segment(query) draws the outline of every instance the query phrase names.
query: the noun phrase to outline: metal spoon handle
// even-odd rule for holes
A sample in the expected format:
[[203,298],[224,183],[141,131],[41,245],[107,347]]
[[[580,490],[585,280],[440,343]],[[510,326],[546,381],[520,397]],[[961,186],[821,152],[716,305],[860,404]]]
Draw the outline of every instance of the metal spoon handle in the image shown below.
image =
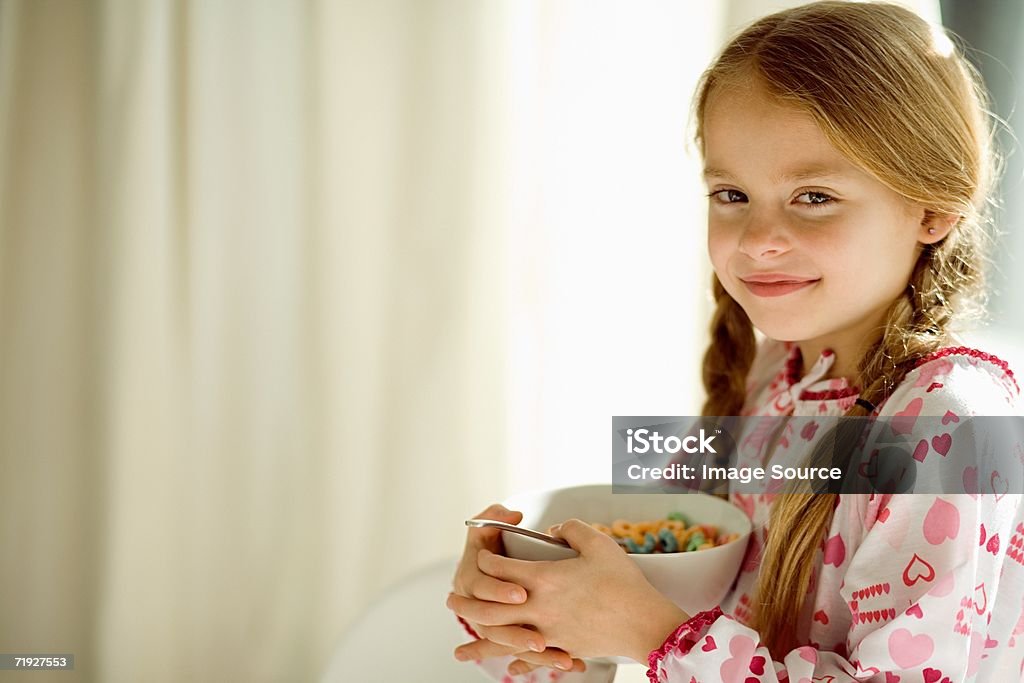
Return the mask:
[[519,534],[549,543],[560,547],[571,548],[570,544],[564,540],[545,533],[495,520],[481,519],[470,519],[465,521],[466,525],[472,527],[492,527]]

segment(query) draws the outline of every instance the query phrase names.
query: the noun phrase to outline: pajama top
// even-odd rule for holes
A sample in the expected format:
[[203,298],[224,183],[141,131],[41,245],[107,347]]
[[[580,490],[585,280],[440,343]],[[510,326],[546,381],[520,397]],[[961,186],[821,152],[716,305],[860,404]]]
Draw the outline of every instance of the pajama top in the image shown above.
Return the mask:
[[[809,593],[796,622],[797,647],[776,661],[750,624],[762,549],[775,493],[730,493],[729,499],[749,516],[754,526],[739,576],[720,606],[692,616],[649,655],[647,676],[654,683],[848,683],[947,683],[1024,681],[1024,495],[1001,491],[995,475],[990,486],[980,482],[976,494],[839,494],[830,528],[816,559]],[[914,426],[916,416],[942,416],[941,424],[953,426],[962,416],[1022,415],[1019,388],[1008,365],[994,356],[967,347],[950,347],[921,360],[874,414],[882,418],[900,415],[922,447],[921,457],[941,458],[951,449],[951,435],[934,427]],[[826,349],[804,374],[799,346],[767,339],[760,344],[748,378],[744,416],[840,416],[858,399],[858,390],[844,378],[824,379],[835,357]],[[595,683],[614,680],[613,664],[588,663],[588,671],[573,674],[544,669],[511,677],[505,671],[513,657],[484,659],[479,665],[490,677],[504,682],[561,680]],[[777,445],[806,455],[814,430],[782,435]],[[1018,445],[1016,463],[1024,472],[1024,446]]]

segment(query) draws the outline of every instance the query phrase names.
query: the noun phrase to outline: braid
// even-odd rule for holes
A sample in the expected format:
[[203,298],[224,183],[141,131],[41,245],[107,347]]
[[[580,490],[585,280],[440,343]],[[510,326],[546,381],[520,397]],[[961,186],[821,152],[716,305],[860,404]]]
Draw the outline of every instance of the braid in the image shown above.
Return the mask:
[[[769,526],[777,532],[767,534],[759,580],[772,581],[771,590],[761,590],[756,617],[757,629],[775,657],[780,659],[795,646],[795,615],[800,613],[808,592],[817,554],[831,525],[833,511],[838,502],[837,493],[806,493],[807,483],[796,483],[775,501]],[[950,301],[957,295],[956,285],[965,283],[961,278],[945,276],[944,269],[934,267],[946,253],[956,247],[944,243],[940,246],[927,245],[919,258],[906,291],[890,306],[880,338],[868,349],[859,366],[860,397],[875,405],[881,405],[914,367],[917,360],[942,346],[947,338],[946,329],[951,320]],[[814,465],[827,463],[846,469],[861,434],[862,422],[843,421],[829,433],[823,434],[808,461]],[[843,417],[865,417],[869,412],[861,404],[854,404]],[[775,582],[778,576],[792,577],[793,581]]]
[[756,352],[756,343],[752,324],[743,309],[727,292],[715,274],[712,281],[712,288],[716,304],[710,328],[711,339],[703,358],[703,381],[707,397],[702,409],[702,416],[732,416],[739,415],[746,398],[746,380]]

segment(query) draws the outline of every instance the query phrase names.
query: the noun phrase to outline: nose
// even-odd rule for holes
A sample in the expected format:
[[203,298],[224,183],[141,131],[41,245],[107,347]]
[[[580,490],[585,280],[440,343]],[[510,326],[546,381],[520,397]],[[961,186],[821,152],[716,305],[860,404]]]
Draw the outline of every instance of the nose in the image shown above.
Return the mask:
[[759,259],[768,258],[782,254],[790,249],[789,238],[786,231],[782,226],[778,218],[767,215],[751,215],[740,236],[738,248],[740,252],[753,259]]

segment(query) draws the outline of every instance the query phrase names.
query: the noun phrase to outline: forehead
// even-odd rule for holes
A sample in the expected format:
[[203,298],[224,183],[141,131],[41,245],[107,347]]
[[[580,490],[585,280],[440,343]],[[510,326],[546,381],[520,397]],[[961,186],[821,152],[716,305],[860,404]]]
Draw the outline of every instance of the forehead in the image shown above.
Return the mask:
[[705,109],[703,127],[706,177],[731,179],[741,175],[753,174],[770,177],[778,181],[795,180],[826,175],[861,175],[861,171],[833,146],[809,114],[780,104],[764,93],[753,88],[725,88],[710,97]]

